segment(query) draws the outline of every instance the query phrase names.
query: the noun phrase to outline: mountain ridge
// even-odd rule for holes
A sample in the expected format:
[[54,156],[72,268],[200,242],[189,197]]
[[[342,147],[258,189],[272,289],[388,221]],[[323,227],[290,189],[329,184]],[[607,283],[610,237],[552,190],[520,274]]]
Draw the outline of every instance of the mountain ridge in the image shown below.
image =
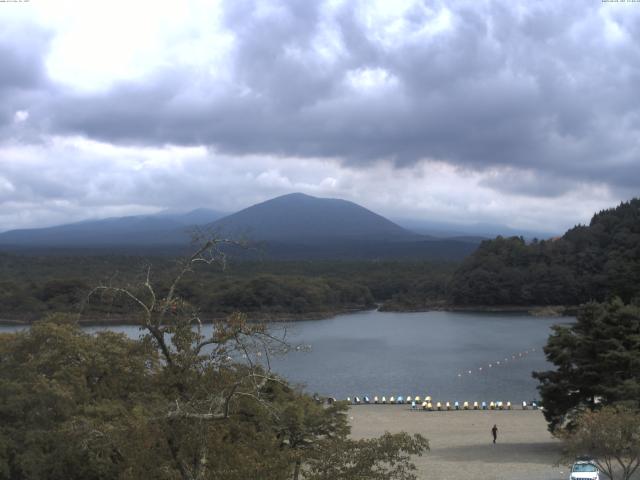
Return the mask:
[[240,235],[244,234],[259,240],[292,243],[315,244],[333,240],[366,241],[396,241],[424,239],[425,237],[403,228],[382,216],[353,202],[332,198],[320,198],[300,193],[292,193],[267,200],[251,206],[213,222],[210,227],[225,234]]
[[[300,193],[292,193],[267,200],[220,218],[210,218],[220,213],[211,210],[199,209],[180,214],[165,212],[149,215],[90,220],[40,229],[14,230],[0,234],[0,248],[22,250],[30,248],[49,249],[55,248],[70,249],[134,249],[138,251],[145,248],[170,247],[169,251],[185,250],[190,243],[189,228],[212,232],[228,238],[247,239],[252,243],[260,245],[261,254],[272,258],[303,259],[340,258],[344,259],[413,258],[450,260],[463,258],[475,249],[477,243],[470,238],[444,239],[418,234],[402,227],[383,216],[353,202],[332,198],[320,198]],[[233,250],[232,255],[251,257],[254,253]]]
[[110,217],[102,219],[89,219],[72,223],[32,229],[18,229],[0,233],[0,245],[14,245],[38,247],[82,247],[140,245],[164,245],[183,244],[189,241],[188,228],[193,227],[206,222],[205,218],[212,220],[225,214],[214,210],[206,209],[198,209],[183,213],[175,213],[161,212],[157,214],[119,217]]

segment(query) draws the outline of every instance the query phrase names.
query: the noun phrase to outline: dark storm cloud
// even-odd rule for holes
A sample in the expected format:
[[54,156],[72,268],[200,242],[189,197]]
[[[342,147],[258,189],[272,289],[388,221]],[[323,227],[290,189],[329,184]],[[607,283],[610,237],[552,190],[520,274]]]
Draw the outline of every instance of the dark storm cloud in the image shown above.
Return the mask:
[[43,64],[43,56],[48,44],[49,36],[39,28],[32,26],[22,26],[18,28],[3,28],[0,32],[0,63],[2,67],[0,71],[0,89],[5,90],[11,89],[16,90],[23,90],[32,89],[40,86],[47,80]]
[[7,128],[13,125],[16,111],[24,109],[37,103],[42,96],[49,99],[48,82],[44,65],[44,59],[50,38],[49,34],[41,29],[32,25],[23,25],[17,26],[3,25],[0,29],[0,136],[4,137],[8,136]]
[[[206,68],[166,67],[137,82],[122,82],[101,93],[76,93],[47,85],[42,78],[41,60],[46,43],[18,43],[0,51],[10,70],[0,78],[0,89],[42,89],[39,97],[30,92],[32,122],[42,133],[79,134],[108,142],[144,145],[205,145],[229,154],[264,154],[338,158],[355,167],[375,161],[388,159],[403,168],[428,157],[477,170],[510,166],[539,176],[517,180],[517,171],[487,182],[494,189],[508,189],[521,184],[523,194],[546,196],[562,193],[571,181],[604,182],[615,188],[634,190],[640,186],[640,95],[636,92],[640,81],[640,14],[629,10],[608,20],[602,12],[609,6],[594,1],[517,3],[426,2],[408,9],[401,20],[401,32],[394,37],[373,26],[357,2],[331,9],[317,2],[293,1],[272,2],[267,12],[262,1],[227,2],[223,21],[236,38],[228,67],[232,81],[221,83],[213,79]],[[427,34],[444,6],[450,10],[450,26],[439,33]],[[348,81],[371,75],[388,83],[359,88]],[[330,59],[320,50],[328,31],[338,45]],[[9,122],[18,106],[14,100],[2,112],[2,123]]]

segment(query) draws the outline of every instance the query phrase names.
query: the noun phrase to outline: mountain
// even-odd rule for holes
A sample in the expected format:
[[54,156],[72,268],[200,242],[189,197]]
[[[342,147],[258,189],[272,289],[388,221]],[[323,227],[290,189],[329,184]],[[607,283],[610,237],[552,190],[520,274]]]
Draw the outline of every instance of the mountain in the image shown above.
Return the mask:
[[200,209],[185,213],[166,211],[154,215],[136,216],[87,221],[47,228],[11,231],[0,234],[0,247],[13,250],[38,249],[45,252],[72,254],[74,249],[85,254],[116,250],[120,252],[182,255],[190,242],[189,230],[196,226],[226,237],[249,240],[255,247],[249,250],[230,248],[229,252],[233,257],[300,260],[305,259],[384,259],[393,258],[450,260],[461,259],[476,249],[478,241],[472,238],[442,239],[418,234],[408,230],[377,214],[352,202],[338,199],[319,198],[299,193],[293,193],[268,200],[227,216],[211,210]]
[[421,240],[426,238],[401,227],[387,219],[355,203],[339,199],[319,198],[299,193],[291,193],[251,206],[210,224],[214,230],[226,235],[241,236],[262,241],[295,244],[315,245],[338,241],[343,242],[397,242]]
[[147,246],[186,244],[190,238],[188,232],[190,228],[216,220],[225,214],[216,211],[205,209],[198,209],[186,213],[170,212],[163,212],[153,215],[118,217],[96,220],[89,220],[63,225],[44,228],[12,230],[0,234],[0,245],[7,246],[32,247],[80,247]]
[[261,242],[258,254],[270,258],[294,260],[303,259],[428,259],[453,260],[460,259],[474,251],[478,244],[465,239],[459,240],[439,239],[412,232],[355,203],[339,199],[319,198],[299,193],[294,193],[275,198],[252,206],[214,222],[209,227],[221,235]]

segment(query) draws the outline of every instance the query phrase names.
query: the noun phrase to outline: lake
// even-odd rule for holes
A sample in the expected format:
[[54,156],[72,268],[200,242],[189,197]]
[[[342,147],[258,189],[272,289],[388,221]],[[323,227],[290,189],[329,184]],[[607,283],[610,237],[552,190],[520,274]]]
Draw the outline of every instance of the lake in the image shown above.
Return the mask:
[[[403,313],[368,311],[321,320],[272,324],[273,333],[282,334],[286,328],[287,340],[293,344],[311,345],[310,351],[295,351],[271,359],[273,369],[294,383],[304,384],[307,391],[341,399],[350,396],[430,395],[436,399],[446,400],[509,401],[516,403],[537,398],[536,382],[531,376],[531,371],[550,369],[542,351],[553,324],[570,322],[570,318],[531,317],[525,314],[437,312]],[[140,333],[136,326],[114,326],[109,328],[137,339]],[[15,331],[16,327],[1,326],[0,331]],[[106,327],[87,327],[90,332]]]

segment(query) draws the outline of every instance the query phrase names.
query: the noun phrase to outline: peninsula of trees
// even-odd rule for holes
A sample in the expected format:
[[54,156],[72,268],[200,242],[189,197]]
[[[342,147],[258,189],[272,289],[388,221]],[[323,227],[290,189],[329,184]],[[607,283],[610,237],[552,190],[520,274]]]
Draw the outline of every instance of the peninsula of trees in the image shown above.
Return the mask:
[[640,295],[640,199],[636,198],[615,208],[602,211],[594,215],[588,226],[579,225],[569,230],[560,238],[532,242],[528,245],[521,237],[503,238],[483,242],[474,254],[468,257],[454,273],[448,291],[448,300],[454,305],[578,305],[592,300],[600,301],[617,296],[627,303]]

